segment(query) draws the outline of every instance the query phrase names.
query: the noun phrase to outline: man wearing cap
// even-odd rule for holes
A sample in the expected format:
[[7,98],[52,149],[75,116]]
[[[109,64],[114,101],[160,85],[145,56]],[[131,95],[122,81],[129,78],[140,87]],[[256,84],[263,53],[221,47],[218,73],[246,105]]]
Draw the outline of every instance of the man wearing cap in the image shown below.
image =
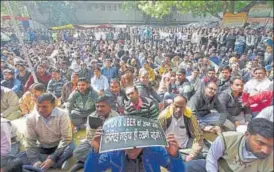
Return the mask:
[[101,74],[101,70],[99,66],[96,66],[94,70],[94,75],[91,79],[91,85],[98,94],[100,94],[107,90],[109,87],[109,83],[107,78]]
[[21,82],[22,88],[23,88],[28,79],[31,74],[26,68],[26,67],[23,61],[17,61],[15,64],[16,69],[20,72],[16,75],[16,79],[20,80]]
[[185,69],[183,69],[181,68],[176,74],[175,90],[175,94],[170,92],[172,91],[172,88],[171,83],[172,85],[171,80],[168,86],[168,91],[164,96],[164,100],[171,99],[173,100],[176,95],[180,95],[186,97],[188,101],[190,99],[194,92],[194,90],[190,82],[187,80],[185,75],[186,73]]
[[84,129],[86,126],[87,116],[92,113],[95,109],[95,103],[98,97],[98,95],[96,91],[90,86],[88,80],[85,78],[79,78],[77,85],[77,89],[72,92],[69,97],[66,105],[68,112],[69,112],[72,123],[75,127],[76,130]]
[[112,66],[111,65],[111,59],[107,59],[105,60],[105,64],[104,66],[101,70],[102,76],[103,74],[106,78],[107,76],[108,81],[110,82],[111,79],[116,78],[117,78],[118,72],[116,68]]
[[61,90],[63,86],[66,82],[66,79],[62,78],[60,72],[60,70],[58,69],[52,69],[52,77],[48,84],[47,88],[47,92],[49,92],[53,94],[58,98],[62,97],[61,96]]
[[74,157],[76,158],[77,162],[73,167],[74,168],[70,171],[73,172],[75,172],[80,169],[84,167],[84,164],[86,160],[89,150],[92,149],[91,141],[93,138],[95,134],[96,129],[94,129],[90,128],[89,123],[89,117],[95,117],[100,118],[104,121],[108,119],[109,118],[114,117],[119,115],[116,111],[112,110],[110,105],[112,104],[110,97],[104,95],[104,96],[99,97],[95,104],[96,108],[96,111],[92,113],[88,116],[86,130],[86,140],[77,147],[74,151]]
[[4,76],[4,80],[1,81],[1,85],[8,88],[12,89],[17,95],[19,97],[21,97],[23,95],[22,84],[21,86],[21,81],[15,78],[14,75],[14,71],[9,69],[5,69],[3,72]]

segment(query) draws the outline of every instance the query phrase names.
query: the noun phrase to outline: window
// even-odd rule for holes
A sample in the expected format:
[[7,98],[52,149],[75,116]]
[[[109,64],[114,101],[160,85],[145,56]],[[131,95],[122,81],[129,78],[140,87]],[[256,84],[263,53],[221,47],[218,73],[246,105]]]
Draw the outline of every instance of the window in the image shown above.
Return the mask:
[[115,3],[113,6],[113,10],[116,11],[117,11],[117,5]]
[[111,11],[112,9],[111,10],[111,5],[107,5],[107,11]]

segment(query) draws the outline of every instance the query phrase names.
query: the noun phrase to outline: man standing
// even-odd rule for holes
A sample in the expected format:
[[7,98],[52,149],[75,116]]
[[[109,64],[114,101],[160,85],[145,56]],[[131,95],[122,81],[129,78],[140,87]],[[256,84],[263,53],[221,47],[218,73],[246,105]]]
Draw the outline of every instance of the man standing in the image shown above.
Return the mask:
[[244,135],[238,132],[225,132],[216,139],[211,146],[207,156],[206,160],[197,160],[191,161],[186,163],[186,170],[190,172],[225,172],[229,171],[238,172],[251,172],[255,171],[268,172],[273,172],[273,137],[274,133],[273,122],[260,118],[254,118],[248,125],[247,130]]
[[91,114],[91,113],[95,111],[95,103],[98,97],[98,95],[89,84],[87,79],[85,78],[80,78],[78,81],[77,85],[77,89],[72,92],[69,97],[67,103],[66,107],[67,107],[71,120],[76,130],[78,130],[86,128],[87,116]]
[[67,165],[67,161],[72,155],[73,150],[75,146],[72,139],[72,131],[69,116],[67,113],[59,108],[55,107],[55,97],[50,93],[43,93],[38,97],[37,104],[37,109],[27,116],[26,121],[26,151],[19,154],[18,157],[23,161],[24,165],[32,165],[41,169],[42,170],[47,170],[50,168],[60,168],[65,169]]
[[[73,167],[74,168],[70,171],[72,172],[76,172],[78,170],[82,168],[84,168],[84,164],[86,160],[89,150],[92,149],[91,141],[93,138],[95,134],[96,129],[94,129],[90,128],[89,123],[89,118],[87,121],[86,132],[86,140],[77,147],[74,151],[74,157],[76,158],[77,162]],[[93,117],[97,117],[102,119],[104,121],[108,119],[109,118],[114,117],[119,115],[116,111],[112,110],[110,104],[111,104],[111,100],[106,96],[100,96],[96,102],[96,111],[89,115],[88,118],[90,117],[89,116]]]
[[159,112],[159,110],[156,104],[152,99],[145,97],[140,97],[139,93],[136,87],[132,86],[131,87],[127,87],[125,91],[126,91],[126,94],[129,100],[125,105],[125,115],[134,115],[156,120],[158,116]]
[[177,96],[174,100],[174,101],[175,102],[168,106],[165,110],[161,112],[158,118],[158,119],[164,130],[166,134],[167,135],[172,133],[179,144],[179,148],[181,149],[192,148],[192,149],[189,155],[185,157],[184,161],[189,161],[193,159],[199,154],[202,149],[203,143],[202,131],[200,129],[197,121],[194,115],[188,107],[186,107],[186,103],[187,101],[185,97],[181,96]]

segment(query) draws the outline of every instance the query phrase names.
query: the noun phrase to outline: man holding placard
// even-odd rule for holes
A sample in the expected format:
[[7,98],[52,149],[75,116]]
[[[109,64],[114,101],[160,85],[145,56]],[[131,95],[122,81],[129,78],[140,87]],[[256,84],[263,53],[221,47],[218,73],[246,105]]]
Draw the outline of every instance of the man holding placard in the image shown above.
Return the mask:
[[157,121],[135,116],[118,116],[107,120],[104,124],[102,129],[97,129],[94,137],[91,142],[92,146],[92,150],[90,151],[85,164],[85,172],[96,171],[104,171],[108,169],[112,171],[128,171],[133,172],[140,171],[138,172],[151,171],[160,171],[160,167],[164,167],[173,172],[184,172],[184,165],[178,150],[178,144],[173,134],[169,134],[166,138],[160,124]]

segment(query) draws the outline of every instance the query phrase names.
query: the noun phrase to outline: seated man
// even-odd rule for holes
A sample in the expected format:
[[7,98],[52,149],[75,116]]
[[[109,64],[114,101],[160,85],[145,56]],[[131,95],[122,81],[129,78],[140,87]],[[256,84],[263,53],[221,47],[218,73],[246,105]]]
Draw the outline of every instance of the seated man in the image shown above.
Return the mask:
[[169,134],[174,134],[175,139],[176,139],[179,144],[179,148],[182,149],[188,148],[192,148],[191,153],[186,157],[185,157],[184,161],[189,161],[195,158],[199,154],[202,149],[203,143],[202,131],[200,129],[197,121],[195,117],[192,113],[190,109],[186,107],[186,103],[187,101],[185,97],[181,96],[177,96],[174,100],[174,101],[175,102],[168,106],[165,110],[161,112],[158,118],[158,119],[162,126],[167,136]]
[[52,76],[48,83],[47,90],[47,92],[49,92],[53,94],[58,98],[62,97],[61,96],[61,91],[63,86],[66,82],[66,79],[62,78],[61,75],[60,70],[58,69],[53,69],[51,73],[52,73]]
[[61,92],[61,97],[62,103],[68,102],[67,101],[69,96],[72,92],[73,91],[77,89],[77,85],[79,78],[79,74],[75,72],[74,71],[71,75],[70,81],[67,81],[63,86]]
[[25,151],[20,153],[18,156],[23,162],[24,165],[31,165],[39,168],[42,170],[47,170],[50,168],[58,168],[67,169],[67,161],[72,155],[75,146],[72,139],[72,130],[70,122],[69,115],[63,110],[55,106],[55,97],[50,93],[43,93],[38,97],[37,102],[37,109],[27,116],[26,121],[26,142]]
[[106,171],[108,168],[112,171],[127,171],[160,171],[160,167],[167,168],[168,171],[177,172],[183,172],[185,171],[183,162],[180,155],[178,151],[178,144],[173,135],[167,135],[167,141],[170,146],[165,148],[161,147],[156,147],[138,148],[116,151],[99,154],[100,139],[102,134],[102,130],[98,129],[95,134],[93,138],[91,143],[93,147],[89,153],[85,165],[85,172],[91,172]]
[[105,94],[106,95],[110,98],[111,108],[116,111],[120,114],[124,114],[124,106],[126,101],[128,101],[125,91],[120,86],[119,81],[115,79],[111,79],[110,83],[110,87],[109,90],[106,91]]
[[267,107],[262,110],[256,117],[257,118],[263,118],[268,120],[272,122],[273,122],[273,105],[271,105]]
[[256,171],[267,172],[273,172],[273,137],[274,133],[273,122],[260,118],[254,118],[248,125],[247,130],[244,134],[237,132],[225,132],[216,139],[211,146],[207,156],[206,160],[194,160],[186,163],[186,171],[193,172],[225,172],[229,171],[238,172],[252,172]]
[[[89,150],[92,148],[91,141],[93,138],[95,134],[96,129],[94,129],[90,128],[89,123],[89,119],[87,120],[86,135],[86,140],[77,147],[74,151],[74,156],[77,161],[77,162],[73,167],[71,171],[71,172],[75,172],[80,169],[83,168],[84,168],[84,164],[86,160]],[[104,120],[104,121],[109,118],[120,115],[116,112],[117,111],[112,110],[110,105],[111,103],[111,99],[108,98],[110,97],[104,96],[101,97],[100,96],[96,102],[96,111],[89,115],[90,116],[94,117],[98,117]]]
[[140,71],[139,73],[139,77],[134,85],[135,85],[141,97],[146,97],[150,98],[154,100],[158,103],[161,103],[162,101],[161,97],[160,97],[154,89],[149,82],[148,72],[146,71]]
[[16,93],[18,97],[21,97],[23,94],[23,90],[21,85],[21,81],[15,78],[14,73],[14,71],[9,69],[5,69],[3,72],[4,76],[4,80],[2,81],[1,82],[1,86],[11,89]]
[[86,128],[87,118],[88,115],[95,111],[95,103],[98,97],[98,96],[97,92],[93,90],[93,89],[89,84],[88,80],[85,78],[80,78],[78,81],[77,85],[77,89],[73,91],[70,95],[66,106],[68,110],[72,124],[74,125],[76,130],[80,130]]
[[125,105],[125,110],[124,114],[127,115],[134,115],[151,119],[155,119],[156,120],[159,114],[159,109],[155,102],[151,99],[146,97],[141,97],[136,87],[132,86],[131,87],[127,87],[125,91],[126,91],[126,94],[129,100]]
[[240,76],[232,78],[231,83],[231,87],[226,90],[222,91],[218,97],[218,98],[220,102],[228,113],[227,119],[231,122],[231,125],[229,125],[229,129],[235,131],[236,127],[240,125],[242,125],[251,120],[251,114],[249,107],[246,107],[243,105],[241,96],[242,96],[244,82]]
[[221,70],[221,72],[219,80],[217,82],[218,89],[218,93],[219,93],[229,88],[230,87],[231,69],[229,66],[224,66],[226,67],[221,68],[220,72]]
[[[13,153],[11,152],[15,150],[12,150],[12,144],[16,141],[16,137],[12,136],[14,135],[13,129],[11,124],[8,120],[1,118],[1,168],[4,168],[9,165],[7,164],[13,163],[11,162],[17,158],[15,156],[18,152]],[[19,152],[19,149],[18,150]]]
[[1,85],[1,117],[11,120],[13,120],[18,118],[22,115],[21,114],[19,107],[19,101],[18,97],[15,93],[15,92],[8,88],[2,87]]
[[94,70],[94,75],[91,79],[91,85],[96,92],[98,92],[99,95],[102,95],[104,91],[107,91],[105,90],[109,89],[109,84],[108,80],[105,76],[101,74],[101,71],[99,66],[97,66]]
[[200,127],[205,131],[208,131],[214,133],[219,133],[221,132],[221,128],[219,127],[223,126],[227,116],[227,112],[225,110],[223,106],[218,99],[216,94],[217,90],[217,86],[216,83],[211,81],[206,84],[204,89],[194,94],[188,103],[188,107],[190,108],[197,118],[199,122]]
[[[35,83],[31,85],[29,89],[31,91],[28,91],[19,99],[19,103],[21,111],[22,116],[23,116],[32,112],[35,106],[37,99],[41,94],[46,92],[46,88],[43,84],[39,83]],[[55,99],[55,104],[57,107],[61,105],[61,101],[59,99]]]
[[254,71],[255,77],[247,82],[244,86],[243,97],[243,101],[246,106],[249,106],[252,112],[253,116],[255,116],[263,109],[271,104],[273,97],[273,82],[270,81],[267,77],[265,68],[261,67],[254,69]]
[[174,82],[173,83],[171,79],[168,86],[168,91],[164,96],[164,100],[171,99],[173,100],[175,96],[180,95],[186,97],[187,100],[189,100],[192,96],[194,92],[194,89],[191,84],[186,78],[186,73],[185,69],[178,69],[180,70],[176,72],[176,81]]

